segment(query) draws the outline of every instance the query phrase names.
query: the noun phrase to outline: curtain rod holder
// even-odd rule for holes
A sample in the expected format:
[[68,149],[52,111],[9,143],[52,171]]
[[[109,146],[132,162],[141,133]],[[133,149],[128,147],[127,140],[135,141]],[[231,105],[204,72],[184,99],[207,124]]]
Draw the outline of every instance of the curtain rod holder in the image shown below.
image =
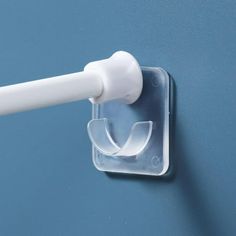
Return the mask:
[[89,99],[92,103],[92,119],[88,124],[88,131],[89,137],[93,145],[93,161],[96,168],[102,171],[148,175],[154,175],[156,176],[165,174],[169,166],[169,110],[170,84],[169,77],[166,71],[161,68],[141,67],[133,56],[127,52],[122,51],[118,51],[109,58],[87,64],[82,72],[70,74],[18,84],[2,87],[0,87],[0,115],[4,115],[85,99]]

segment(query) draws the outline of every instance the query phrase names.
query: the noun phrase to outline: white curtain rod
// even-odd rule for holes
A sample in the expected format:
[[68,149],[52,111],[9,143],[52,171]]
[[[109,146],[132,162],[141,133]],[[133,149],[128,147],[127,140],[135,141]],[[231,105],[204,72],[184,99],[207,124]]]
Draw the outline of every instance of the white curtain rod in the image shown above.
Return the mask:
[[120,51],[113,54],[110,58],[99,61],[91,62],[85,67],[83,72],[74,73],[65,75],[59,76],[33,81],[0,87],[0,115],[4,115],[60,104],[76,101],[89,98],[94,103],[100,103],[116,99],[119,99],[128,104],[135,102],[141,94],[143,84],[142,79],[142,75],[140,67],[135,58],[130,54],[124,51]]

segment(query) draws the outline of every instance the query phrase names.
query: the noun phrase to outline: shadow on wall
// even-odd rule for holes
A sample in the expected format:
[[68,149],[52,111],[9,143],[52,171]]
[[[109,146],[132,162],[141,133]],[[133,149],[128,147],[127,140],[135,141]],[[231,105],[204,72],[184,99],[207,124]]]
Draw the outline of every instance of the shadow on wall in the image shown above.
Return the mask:
[[161,189],[160,186],[166,185],[168,184],[170,189],[175,185],[174,194],[178,195],[178,199],[182,199],[181,206],[187,218],[192,222],[193,228],[197,228],[199,233],[202,235],[224,235],[223,230],[216,215],[213,215],[211,210],[207,202],[209,200],[206,195],[206,193],[201,190],[201,187],[198,182],[198,177],[199,173],[193,173],[191,165],[191,154],[186,148],[188,145],[188,141],[184,131],[184,127],[178,119],[176,111],[177,111],[178,91],[172,77],[171,78],[171,95],[171,109],[172,117],[171,121],[170,146],[170,167],[166,175],[160,177],[131,175],[107,173],[107,177],[115,179],[133,182],[136,181],[140,182],[151,191],[156,194],[160,193]]

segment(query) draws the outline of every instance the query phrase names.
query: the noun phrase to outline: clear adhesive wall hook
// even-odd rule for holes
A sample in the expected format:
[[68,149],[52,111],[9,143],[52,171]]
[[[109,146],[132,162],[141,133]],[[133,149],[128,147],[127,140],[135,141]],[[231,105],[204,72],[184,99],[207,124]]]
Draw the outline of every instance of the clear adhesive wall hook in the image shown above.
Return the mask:
[[70,74],[18,84],[2,87],[0,87],[0,115],[4,115],[24,111],[85,99],[89,99],[93,105],[92,119],[88,124],[88,133],[93,146],[93,161],[97,169],[104,171],[123,173],[150,175],[161,175],[165,174],[169,166],[169,109],[170,83],[168,74],[161,68],[140,67],[136,59],[129,53],[122,51],[118,51],[109,58],[87,64],[82,72]]
[[169,119],[170,113],[169,109],[170,97],[170,80],[166,71],[161,68],[147,67],[142,67],[143,83],[142,93],[136,102],[132,104],[126,104],[117,100],[110,101],[105,103],[97,104],[93,104],[92,119],[88,124],[88,133],[93,145],[93,161],[96,168],[102,171],[118,173],[149,175],[157,176],[164,175],[167,171],[169,167]]

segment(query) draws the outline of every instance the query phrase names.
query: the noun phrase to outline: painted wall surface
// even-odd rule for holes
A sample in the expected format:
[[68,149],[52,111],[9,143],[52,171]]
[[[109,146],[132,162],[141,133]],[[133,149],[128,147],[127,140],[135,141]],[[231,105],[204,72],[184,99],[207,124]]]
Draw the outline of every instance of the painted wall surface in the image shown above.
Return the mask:
[[91,161],[91,145],[85,128],[91,116],[91,104],[86,101],[8,116],[0,117],[0,236],[15,236],[130,235],[236,235],[236,111],[235,107],[236,93],[236,1],[201,1],[190,0],[172,1],[133,1],[121,0],[117,1],[43,0],[38,1],[26,0],[0,0],[0,85],[5,85],[73,72],[80,71],[87,62],[107,57],[117,50],[126,50],[134,54],[142,65],[163,67],[173,76],[176,86],[176,108],[172,149],[174,162],[174,171],[169,177],[163,178],[132,177],[126,176],[110,176],[96,170]]

